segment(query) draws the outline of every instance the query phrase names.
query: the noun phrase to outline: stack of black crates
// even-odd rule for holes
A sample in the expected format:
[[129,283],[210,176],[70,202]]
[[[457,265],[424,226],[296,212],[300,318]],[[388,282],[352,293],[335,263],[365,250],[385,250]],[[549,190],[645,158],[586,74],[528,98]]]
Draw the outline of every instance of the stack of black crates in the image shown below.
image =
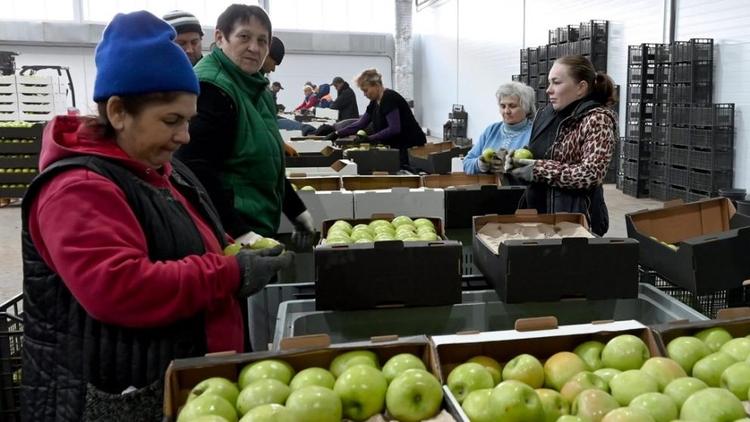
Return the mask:
[[693,39],[669,44],[643,44],[629,47],[628,88],[628,108],[626,136],[622,141],[620,161],[624,166],[618,177],[624,193],[636,197],[648,196],[660,200],[681,199],[685,201],[692,201],[715,196],[720,188],[731,187],[733,179],[734,104],[712,104],[713,68],[713,39]]
[[43,124],[35,124],[28,127],[10,127],[4,126],[0,127],[0,198],[22,198],[29,184],[37,174],[38,162],[41,147]]

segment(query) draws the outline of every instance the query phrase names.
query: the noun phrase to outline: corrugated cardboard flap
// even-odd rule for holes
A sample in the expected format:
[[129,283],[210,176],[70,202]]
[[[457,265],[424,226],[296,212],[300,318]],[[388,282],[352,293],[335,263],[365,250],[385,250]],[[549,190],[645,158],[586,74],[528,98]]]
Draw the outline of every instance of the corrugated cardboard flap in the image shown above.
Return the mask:
[[396,187],[415,188],[421,187],[421,180],[420,176],[387,176],[377,175],[369,176],[366,175],[362,176],[346,176],[342,177],[342,185],[345,190],[369,190],[388,189]]
[[685,204],[666,203],[665,208],[640,211],[626,215],[626,218],[631,220],[636,230],[645,236],[654,237],[660,241],[672,244],[696,237],[724,232],[730,230],[730,220],[735,213],[734,207],[729,199],[723,198],[714,198],[706,200]]
[[499,178],[495,175],[484,174],[480,175],[468,175],[464,173],[454,173],[446,175],[427,175],[423,176],[423,186],[429,188],[447,188],[449,187],[459,189],[469,187],[477,188],[480,186],[499,186]]

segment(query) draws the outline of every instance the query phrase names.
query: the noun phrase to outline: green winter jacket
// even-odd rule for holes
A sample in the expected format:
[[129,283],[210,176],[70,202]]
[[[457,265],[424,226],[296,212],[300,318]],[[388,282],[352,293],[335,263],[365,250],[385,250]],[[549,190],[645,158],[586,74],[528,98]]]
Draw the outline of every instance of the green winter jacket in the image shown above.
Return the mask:
[[214,85],[231,97],[237,109],[237,132],[232,155],[225,163],[221,173],[222,183],[234,191],[234,207],[247,221],[252,223],[253,231],[263,236],[273,236],[277,231],[281,216],[285,175],[282,139],[277,125],[275,104],[271,94],[267,89],[268,81],[261,73],[246,74],[219,49],[215,48],[194,67],[199,80]]

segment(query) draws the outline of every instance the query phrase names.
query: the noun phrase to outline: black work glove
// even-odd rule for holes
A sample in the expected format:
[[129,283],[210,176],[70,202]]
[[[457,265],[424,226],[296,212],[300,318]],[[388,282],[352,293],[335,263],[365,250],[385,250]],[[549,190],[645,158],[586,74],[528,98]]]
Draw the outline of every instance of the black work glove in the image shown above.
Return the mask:
[[258,292],[272,280],[280,270],[290,267],[294,260],[294,253],[290,251],[284,252],[284,245],[278,245],[273,248],[256,250],[246,249],[242,249],[236,256],[240,269],[240,285],[236,295],[240,298],[246,298]]
[[510,158],[508,150],[504,149],[499,149],[495,154],[489,162],[490,171],[494,173],[504,174],[508,171],[507,164]]
[[325,140],[334,141],[339,138],[339,136],[338,132],[334,131],[326,136],[325,139]]

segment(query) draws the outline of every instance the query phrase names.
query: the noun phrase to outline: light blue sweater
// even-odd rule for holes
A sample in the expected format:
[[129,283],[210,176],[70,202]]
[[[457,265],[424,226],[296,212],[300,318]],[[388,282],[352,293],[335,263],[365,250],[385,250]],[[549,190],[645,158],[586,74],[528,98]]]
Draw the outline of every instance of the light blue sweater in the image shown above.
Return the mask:
[[481,173],[477,162],[483,151],[487,148],[491,148],[497,151],[501,149],[516,149],[524,147],[528,145],[530,137],[532,125],[530,120],[526,119],[521,122],[511,125],[507,125],[503,122],[494,123],[486,128],[464,159],[463,165],[465,174],[477,174]]

